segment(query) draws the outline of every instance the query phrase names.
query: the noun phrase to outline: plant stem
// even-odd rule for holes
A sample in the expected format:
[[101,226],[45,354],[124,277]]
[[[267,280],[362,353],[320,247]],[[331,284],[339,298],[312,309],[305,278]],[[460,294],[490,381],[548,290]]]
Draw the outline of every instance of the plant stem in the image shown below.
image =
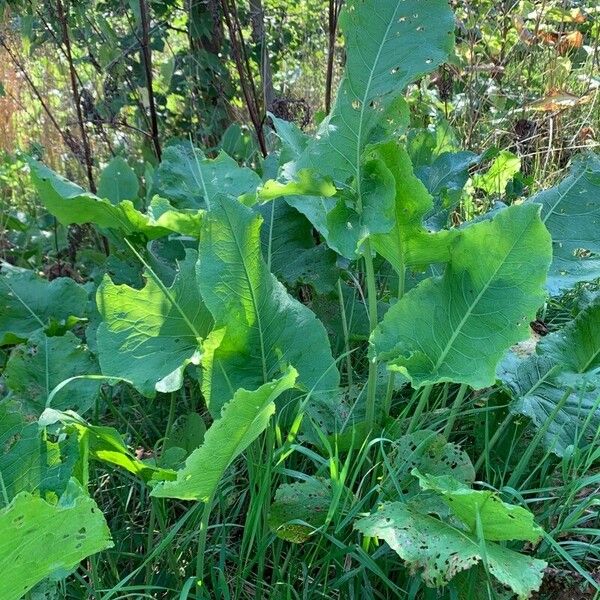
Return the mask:
[[417,407],[411,418],[407,431],[407,435],[413,432],[418,423],[418,421],[424,410],[424,409],[428,402],[433,386],[431,385],[427,385],[422,389]]
[[341,282],[341,278],[338,278],[337,286],[340,308],[340,312],[342,320],[342,324],[346,357],[345,357],[347,377],[347,384],[348,388],[352,388],[353,380],[352,365],[350,349],[349,331]]
[[[369,323],[369,329],[371,334],[378,324],[377,305],[377,293],[372,252],[370,242],[368,237],[364,243],[363,252],[365,262]],[[369,364],[367,388],[366,415],[366,423],[369,430],[374,428],[376,422],[375,415],[377,376],[377,359],[369,359]]]
[[443,432],[444,437],[448,439],[451,433],[460,409],[463,403],[468,387],[466,384],[461,384],[451,408],[449,417]]
[[[387,388],[383,406],[383,417],[385,418],[389,417],[391,410],[391,401],[394,389],[396,372],[391,371],[389,375]],[[401,268],[399,273],[397,298],[399,302],[404,295],[405,289],[405,270],[403,256],[401,254]]]
[[196,562],[196,584],[200,589],[203,585],[204,577],[205,555],[208,526],[214,498],[215,494],[213,493],[207,500],[204,506],[200,524]]

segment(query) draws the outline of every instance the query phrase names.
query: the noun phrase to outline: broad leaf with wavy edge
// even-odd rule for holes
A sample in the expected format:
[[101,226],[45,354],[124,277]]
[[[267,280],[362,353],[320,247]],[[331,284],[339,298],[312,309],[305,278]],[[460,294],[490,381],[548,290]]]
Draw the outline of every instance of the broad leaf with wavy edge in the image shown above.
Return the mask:
[[124,200],[116,204],[85,191],[84,189],[62,177],[44,165],[36,161],[30,161],[32,179],[38,191],[41,201],[48,211],[63,225],[92,223],[102,228],[116,230],[127,236],[142,235],[149,240],[160,238],[175,232],[189,235],[199,231],[202,215],[198,210],[176,210],[161,198],[154,198],[147,214],[138,211],[130,200]]
[[419,571],[426,585],[433,587],[439,587],[448,583],[455,575],[485,561],[490,573],[503,585],[507,586],[521,599],[529,598],[531,592],[538,590],[541,585],[546,562],[518,553],[493,542],[485,541],[485,555],[480,541],[477,536],[427,514],[422,514],[418,509],[399,502],[385,505],[375,513],[356,522],[355,526],[363,535],[384,540],[405,561],[412,570]]
[[427,279],[409,292],[390,309],[371,337],[372,344],[371,355],[389,362],[389,368],[400,371],[410,378],[414,387],[447,381],[467,384],[477,389],[494,384],[496,366],[509,346],[528,337],[528,326],[545,297],[543,286],[551,257],[550,236],[541,221],[538,206],[512,206],[501,212],[492,220],[474,224],[461,230],[452,244],[450,259],[443,276]]
[[600,425],[600,295],[596,297],[577,317],[561,330],[544,338],[537,344],[536,354],[523,359],[512,353],[504,360],[498,372],[499,377],[508,387],[515,397],[510,411],[528,416],[538,428],[547,424],[547,420],[561,402],[562,406],[548,425],[543,439],[546,447],[561,457],[572,444],[584,445],[593,439]]
[[38,329],[45,328],[52,322],[60,322],[71,326],[86,314],[87,293],[84,287],[69,278],[58,278],[50,282],[27,270],[4,266],[0,278],[0,346],[17,343],[24,341]]
[[600,181],[600,157],[591,154],[577,160],[572,166],[569,175],[556,186],[535,195],[528,202],[542,204],[542,220],[551,233],[553,244],[553,261],[549,273],[548,286],[551,293],[556,294],[571,287],[578,282],[595,280],[600,277]]
[[[69,331],[62,336],[49,337],[40,330],[32,335],[24,344],[15,347],[12,351],[4,371],[5,382],[11,392],[36,414],[41,414],[46,406],[46,402],[52,390],[62,382],[72,377],[83,375],[99,375],[100,369],[95,358],[76,335]],[[80,379],[73,382],[65,389],[58,392],[53,400],[53,407],[61,409],[73,409],[83,413],[94,406],[100,395],[101,381]]]
[[223,406],[220,416],[207,431],[203,444],[188,457],[183,468],[178,471],[176,480],[161,482],[153,489],[151,495],[155,497],[164,497],[207,502],[213,496],[224,473],[232,463],[266,428],[276,409],[275,404],[277,397],[294,386],[297,375],[296,369],[290,368],[279,378],[264,384],[254,391],[243,389],[237,390],[230,401]]
[[300,162],[301,166],[311,166],[322,175],[330,176],[342,185],[350,179],[360,180],[360,157],[367,144],[376,140],[378,127],[386,126],[397,101],[406,86],[424,74],[432,71],[445,61],[453,46],[454,18],[446,0],[349,0],[340,17],[340,26],[346,40],[346,70],[331,114],[320,126],[315,140],[310,143]]
[[19,600],[40,581],[56,572],[67,572],[88,556],[113,546],[107,524],[100,510],[92,499],[82,494],[68,500],[64,498],[56,505],[52,505],[41,498],[24,492],[16,496],[10,505],[0,512],[0,590],[0,597],[4,600]]
[[97,344],[101,369],[104,375],[124,378],[143,394],[151,398],[157,392],[168,392],[178,390],[183,382],[183,374],[186,364],[199,364],[201,343],[211,330],[213,322],[201,299],[195,269],[197,254],[192,250],[187,250],[185,260],[179,263],[179,271],[170,287],[166,287],[152,271],[146,270],[147,283],[143,289],[137,290],[126,285],[115,285],[106,275],[97,292],[97,307],[103,319],[97,333]]
[[254,192],[261,182],[259,176],[253,171],[245,167],[241,167],[223,151],[214,159],[208,159],[202,152],[186,141],[166,147],[163,153],[162,161],[155,174],[151,192],[166,198],[178,209],[210,209],[212,196],[223,194],[235,197]]
[[238,388],[254,389],[272,379],[289,364],[298,370],[298,385],[305,391],[325,391],[338,390],[339,374],[333,359],[325,328],[308,308],[290,296],[284,287],[268,270],[261,253],[260,234],[262,218],[233,198],[221,196],[213,199],[213,206],[204,222],[199,249],[197,276],[203,301],[215,319],[215,329],[204,344],[203,369],[204,379],[203,390],[213,416],[219,414],[221,407]]

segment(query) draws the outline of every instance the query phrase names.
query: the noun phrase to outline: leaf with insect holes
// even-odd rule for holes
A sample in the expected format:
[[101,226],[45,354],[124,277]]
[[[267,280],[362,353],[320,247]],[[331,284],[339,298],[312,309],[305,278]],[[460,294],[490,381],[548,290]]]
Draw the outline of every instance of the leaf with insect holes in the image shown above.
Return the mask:
[[59,278],[49,282],[31,271],[14,268],[4,268],[0,278],[0,346],[15,344],[26,340],[39,329],[48,327],[52,322],[62,323],[67,327],[72,326],[86,314],[87,291],[70,278]]
[[[4,600],[19,600],[40,581],[55,573],[63,575],[75,567],[85,558],[113,546],[107,524],[101,512],[93,500],[79,491],[64,494],[59,503],[54,505],[39,497],[24,492],[16,496],[10,505],[0,512],[0,569],[2,573],[0,580],[0,597]],[[71,487],[78,489],[74,482]]]
[[275,411],[275,401],[279,395],[293,387],[298,373],[293,368],[289,368],[282,376],[251,391],[244,389],[238,389],[231,400],[224,404],[221,414],[205,434],[203,443],[187,459],[183,468],[178,471],[176,480],[158,483],[152,491],[151,496],[206,502],[213,496],[222,477],[227,469],[240,454],[266,429],[271,418]]
[[[130,200],[124,200],[115,205],[108,199],[100,198],[60,176],[44,165],[36,161],[30,161],[32,179],[37,189],[41,201],[48,211],[63,225],[91,223],[105,229],[115,230],[126,236],[141,235],[149,240],[160,238],[173,232],[184,233],[198,230],[203,215],[199,210],[177,211],[170,206],[166,208],[164,200],[154,200],[147,215],[138,211]],[[153,211],[157,211],[156,217]]]
[[[42,414],[51,391],[62,382],[72,377],[84,375],[100,375],[100,369],[95,358],[74,334],[68,330],[63,336],[48,337],[41,331],[37,331],[24,343],[14,348],[11,353],[4,372],[4,376],[7,387],[37,415]],[[53,407],[63,410],[72,409],[82,413],[93,407],[99,398],[101,381],[80,379],[71,382],[53,397]]]
[[[536,345],[536,354],[523,359],[512,353],[505,358],[498,371],[499,378],[506,384],[514,398],[510,411],[528,416],[537,428],[548,425],[543,438],[546,447],[559,456],[563,456],[570,445],[585,445],[593,440],[600,426],[600,295],[598,295],[578,315],[561,330],[545,337]],[[560,403],[561,407],[548,424],[548,419]]]
[[182,142],[171,145],[164,149],[161,163],[155,173],[151,194],[166,198],[178,209],[205,209],[210,207],[212,197],[218,194],[228,195],[236,198],[245,194],[254,192],[261,182],[259,176],[252,170],[239,165],[223,151],[214,159],[207,159],[202,152],[187,142]]
[[485,550],[477,536],[427,514],[423,514],[415,507],[410,507],[400,502],[386,504],[375,513],[356,522],[355,526],[363,535],[384,540],[407,564],[413,572],[419,571],[426,585],[430,587],[440,587],[446,585],[455,575],[485,561],[490,572],[501,584],[510,588],[519,599],[525,600],[540,587],[546,563],[511,550],[493,542],[485,542]]
[[510,346],[528,336],[528,326],[545,297],[543,286],[551,257],[550,238],[539,216],[539,210],[535,205],[511,207],[499,213],[491,220],[477,223],[460,230],[452,244],[450,259],[442,276],[429,278],[411,290],[389,310],[371,336],[371,355],[388,362],[390,369],[399,371],[410,379],[414,387],[447,381],[467,384],[478,389],[494,384],[496,368],[503,355]]
[[532,197],[528,202],[540,204],[542,208],[542,219],[552,236],[553,260],[549,271],[548,288],[553,295],[570,288],[578,282],[591,281],[600,277],[600,237],[598,233],[600,226],[600,157],[590,154],[575,161],[568,176],[557,185]]
[[474,490],[450,476],[436,476],[429,474],[421,474],[417,469],[413,469],[412,474],[418,479],[420,487],[424,490],[434,492],[447,504],[454,515],[463,522],[470,532],[475,536],[478,531],[478,519],[484,539],[493,541],[526,540],[532,542],[538,541],[543,536],[543,530],[534,521],[533,514],[529,511],[522,507],[509,504],[501,501],[497,494],[488,490]]
[[377,140],[380,127],[389,128],[388,120],[393,118],[397,103],[407,85],[436,68],[446,60],[453,46],[454,17],[445,0],[349,0],[340,15],[340,26],[346,40],[346,68],[332,112],[322,123],[314,140],[310,142],[300,162],[300,168],[311,166],[322,175],[331,177],[340,184],[344,184],[350,179],[360,180],[360,157],[367,144]]
[[146,285],[138,291],[126,285],[116,285],[106,276],[97,290],[97,306],[103,320],[97,331],[97,344],[101,369],[105,376],[124,378],[143,394],[151,398],[158,392],[170,392],[179,389],[183,382],[183,371],[188,364],[198,364],[200,359],[200,345],[213,326],[212,318],[201,300],[195,269],[197,254],[192,250],[187,250],[185,259],[179,263],[179,270],[171,286],[167,288],[153,272],[146,270]]
[[322,478],[313,478],[307,481],[280,485],[276,492],[275,499],[269,510],[268,523],[271,530],[280,538],[293,543],[302,543],[308,540],[314,531],[325,524],[329,508],[333,498],[333,493],[331,482]]
[[[385,499],[389,500],[396,499],[401,494],[409,497],[413,497],[420,493],[420,487],[412,474],[412,470],[416,468],[420,471],[428,474],[452,476],[456,480],[466,484],[471,484],[475,479],[475,472],[468,454],[457,444],[448,442],[444,436],[428,430],[422,430],[404,435],[393,443],[387,458],[388,472],[381,485]],[[421,492],[419,501],[423,502]]]
[[203,301],[215,319],[215,329],[204,344],[203,369],[203,391],[212,414],[218,415],[223,405],[238,388],[254,389],[275,377],[290,364],[298,370],[298,385],[302,390],[327,393],[336,392],[339,385],[339,374],[332,356],[325,329],[308,308],[290,296],[285,289],[268,270],[261,253],[260,234],[262,218],[233,198],[221,197],[215,199],[204,223],[200,242],[197,276]]

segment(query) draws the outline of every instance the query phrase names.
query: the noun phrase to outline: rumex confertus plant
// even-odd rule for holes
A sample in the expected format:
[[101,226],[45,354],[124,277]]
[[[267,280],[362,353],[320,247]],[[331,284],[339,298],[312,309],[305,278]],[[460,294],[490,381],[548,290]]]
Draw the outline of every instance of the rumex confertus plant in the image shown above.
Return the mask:
[[[504,205],[456,227],[449,218],[461,195],[443,194],[413,164],[404,143],[410,114],[403,96],[407,86],[444,63],[452,50],[454,19],[444,0],[355,0],[347,3],[339,19],[346,43],[347,62],[333,108],[312,137],[274,116],[271,120],[280,143],[273,178],[238,164],[223,152],[213,159],[187,142],[166,146],[149,188],[147,210],[141,211],[135,198],[101,197],[87,192],[32,159],[30,169],[44,206],[62,225],[93,223],[109,238],[114,260],[88,299],[89,289],[65,278],[49,283],[19,268],[2,273],[0,330],[2,345],[14,345],[3,373],[11,394],[2,406],[0,469],[4,504],[0,517],[0,531],[8,537],[31,519],[20,546],[53,540],[48,552],[60,551],[59,538],[74,544],[58,566],[66,570],[111,544],[104,519],[87,493],[89,457],[123,468],[149,485],[151,497],[203,502],[196,567],[197,583],[205,581],[204,552],[213,501],[225,472],[244,451],[253,455],[262,434],[281,447],[297,439],[320,450],[345,433],[393,436],[391,475],[376,471],[375,495],[354,524],[368,551],[383,539],[430,586],[442,586],[474,566],[524,598],[539,588],[545,563],[502,545],[513,540],[535,543],[544,535],[528,510],[502,501],[494,491],[473,489],[475,470],[465,452],[447,440],[469,391],[502,386],[512,397],[509,415],[526,414],[538,428],[530,452],[539,444],[560,455],[600,423],[595,392],[600,361],[599,304],[593,299],[566,328],[548,337],[531,356],[522,358],[509,349],[529,337],[529,324],[549,296],[599,276],[597,227],[600,210],[600,161],[594,155],[579,159],[563,183],[519,204]],[[131,453],[116,431],[88,423],[79,415],[98,405],[101,384],[129,385],[145,398],[181,391],[187,379],[200,390],[213,424],[171,464],[147,464]],[[330,522],[333,502],[351,502],[356,491],[315,478],[278,488],[267,520],[274,533],[291,542],[302,543]],[[335,353],[331,344],[331,324],[290,292],[298,282],[339,297],[345,348]],[[50,558],[24,576],[0,546],[0,561],[5,562],[4,598],[18,598],[58,567]],[[359,288],[366,329],[356,336],[366,349],[366,369],[353,359],[344,293]],[[459,385],[448,411],[443,435],[422,428],[421,418],[440,386]],[[450,153],[442,157],[450,170],[465,171],[476,158]],[[377,276],[387,268],[395,287],[382,293]],[[125,271],[128,258],[143,266],[141,280]],[[412,397],[408,413],[394,401],[402,394]],[[70,329],[86,322],[85,345]],[[47,512],[54,523],[51,533],[39,519]],[[113,177],[132,177],[124,164]],[[30,465],[24,472],[17,463],[25,455]],[[352,381],[364,388],[355,395]],[[526,468],[525,455],[516,470]]]

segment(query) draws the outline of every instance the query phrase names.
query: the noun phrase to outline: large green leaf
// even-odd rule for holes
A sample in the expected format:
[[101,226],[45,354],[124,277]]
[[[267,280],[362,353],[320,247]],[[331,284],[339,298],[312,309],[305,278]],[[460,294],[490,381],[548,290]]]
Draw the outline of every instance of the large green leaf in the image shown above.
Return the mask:
[[548,286],[552,293],[557,293],[581,281],[590,281],[600,277],[600,237],[598,233],[600,225],[600,157],[590,154],[585,158],[577,160],[572,166],[570,174],[556,186],[534,196],[530,201],[542,205],[542,219],[551,233],[553,244],[553,260],[549,274]]
[[215,319],[215,330],[204,345],[203,367],[204,379],[203,389],[213,415],[218,415],[223,404],[239,388],[254,389],[276,376],[290,364],[298,370],[298,386],[307,391],[336,391],[339,384],[339,375],[333,359],[325,330],[309,309],[288,295],[285,289],[268,270],[261,253],[260,238],[261,217],[232,198],[220,197],[207,214],[201,236],[197,276],[203,300]]
[[217,194],[223,194],[235,197],[254,192],[261,182],[259,176],[251,170],[240,166],[223,151],[214,159],[207,159],[201,151],[188,143],[179,143],[167,147],[163,152],[162,161],[155,174],[151,193],[167,198],[176,208],[210,208],[211,198]]
[[87,291],[70,278],[59,278],[49,282],[30,271],[17,269],[5,269],[0,276],[0,345],[13,344],[26,340],[34,331],[46,327],[53,321],[69,325],[70,317],[83,317],[86,311]]
[[103,170],[100,176],[98,187],[98,193],[100,197],[108,199],[112,204],[117,205],[124,200],[129,200],[135,203],[138,196],[139,188],[139,183],[135,173],[124,158],[118,156],[113,158]]
[[501,212],[493,219],[460,230],[453,243],[449,262],[442,276],[430,278],[411,290],[390,309],[372,335],[372,354],[390,363],[389,367],[408,376],[415,387],[445,381],[464,383],[478,389],[494,384],[496,366],[509,346],[528,337],[528,325],[545,298],[543,286],[551,256],[550,237],[540,219],[539,210],[535,205],[511,207]]
[[453,514],[462,521],[473,535],[477,535],[479,519],[481,533],[486,540],[497,541],[519,540],[538,541],[543,534],[543,530],[534,522],[532,513],[522,507],[508,504],[501,501],[497,494],[488,490],[473,490],[450,476],[436,476],[428,474],[422,474],[416,469],[412,472],[419,480],[419,484],[423,490],[432,491],[441,496],[442,500],[447,503]]
[[400,276],[404,278],[405,266],[422,265],[433,262],[448,262],[450,255],[450,242],[455,232],[428,233],[423,224],[423,218],[433,209],[433,200],[424,185],[414,174],[408,152],[396,142],[391,141],[374,148],[373,153],[383,161],[393,176],[392,187],[395,191],[395,205],[394,226],[388,233],[372,235],[372,247],[387,260],[388,260]]
[[[531,418],[536,427],[546,426],[544,441],[546,446],[561,457],[572,444],[584,445],[593,439],[600,425],[600,296],[597,296],[576,318],[560,331],[546,336],[537,344],[536,354],[522,359],[511,353],[503,362],[499,370],[499,376],[508,386],[515,398],[511,408],[513,412],[523,414]],[[552,421],[547,421],[553,413]]]
[[113,546],[105,519],[93,499],[83,495],[72,498],[65,498],[57,505],[52,505],[41,498],[27,493],[20,493],[8,507],[0,512],[0,569],[2,573],[0,580],[0,597],[4,600],[18,600],[43,579],[55,573],[67,573],[86,557]]
[[330,176],[337,182],[343,184],[352,178],[360,180],[360,157],[367,144],[377,139],[378,129],[392,117],[398,99],[407,85],[422,75],[433,70],[445,61],[453,45],[454,18],[446,0],[350,0],[342,11],[340,25],[346,40],[346,68],[333,110],[320,126],[315,141],[310,142],[300,165],[313,167],[320,174]]
[[[89,351],[73,333],[69,331],[63,336],[48,337],[41,331],[37,331],[23,344],[13,349],[9,358],[4,374],[8,388],[28,406],[36,414],[41,414],[46,406],[46,402],[51,391],[62,382],[72,377],[83,375],[97,375],[101,372],[96,360]],[[70,409],[84,412],[93,407],[99,396],[101,382],[97,380],[88,380],[80,379],[72,382],[54,396],[53,407],[61,410]]]
[[422,570],[421,574],[427,586],[436,587],[443,586],[459,573],[485,561],[489,571],[502,585],[507,586],[521,599],[527,599],[532,592],[540,588],[546,562],[523,555],[492,542],[481,543],[477,536],[417,510],[399,502],[385,505],[374,514],[359,520],[354,526],[364,535],[384,540],[409,566],[412,570]]
[[144,288],[137,290],[125,285],[114,285],[107,276],[97,290],[97,303],[103,322],[98,329],[97,338],[100,365],[104,375],[124,378],[146,396],[153,396],[157,391],[164,392],[173,391],[181,388],[185,366],[190,363],[198,364],[200,359],[200,345],[212,326],[212,319],[201,300],[195,271],[196,251],[188,250],[184,261],[179,264],[179,271],[172,285],[168,289],[153,272],[146,271],[147,282]]
[[150,495],[157,497],[167,497],[206,502],[213,496],[222,477],[226,470],[232,463],[266,428],[276,409],[274,402],[279,395],[293,387],[298,373],[293,368],[289,368],[280,378],[264,384],[254,391],[242,389],[237,390],[230,401],[224,405],[220,416],[207,431],[203,444],[188,457],[184,467],[177,472],[177,480],[158,483]]
[[[5,400],[0,403],[0,474],[2,478],[2,488],[10,500],[23,491],[35,493],[44,497],[47,493],[53,496],[60,495],[64,491],[71,476],[78,457],[77,440],[72,436],[63,437],[55,443],[41,435],[41,429],[35,419],[37,415],[28,412],[27,407],[13,400]],[[0,506],[4,504],[0,494]]]
[[65,179],[40,163],[31,160],[32,178],[42,202],[49,212],[63,225],[91,223],[103,228],[116,230],[127,236],[139,234],[149,239],[160,238],[173,232],[186,233],[199,230],[202,214],[199,210],[179,211],[165,205],[165,200],[155,199],[152,203],[148,214],[140,213],[130,200],[124,200],[116,204],[87,192],[77,185]]

